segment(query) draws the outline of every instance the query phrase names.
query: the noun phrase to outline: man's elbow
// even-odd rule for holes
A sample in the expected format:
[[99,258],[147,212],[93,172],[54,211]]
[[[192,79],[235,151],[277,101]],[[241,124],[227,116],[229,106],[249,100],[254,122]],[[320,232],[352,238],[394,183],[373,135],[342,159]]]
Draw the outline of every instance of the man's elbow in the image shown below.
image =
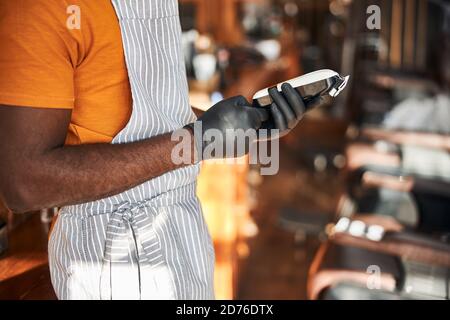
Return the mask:
[[0,197],[3,203],[8,209],[14,213],[23,213],[38,210],[39,208],[36,197],[31,190],[29,183],[26,182],[26,179],[21,178],[22,174],[12,173],[10,177],[6,178],[1,172],[0,175]]

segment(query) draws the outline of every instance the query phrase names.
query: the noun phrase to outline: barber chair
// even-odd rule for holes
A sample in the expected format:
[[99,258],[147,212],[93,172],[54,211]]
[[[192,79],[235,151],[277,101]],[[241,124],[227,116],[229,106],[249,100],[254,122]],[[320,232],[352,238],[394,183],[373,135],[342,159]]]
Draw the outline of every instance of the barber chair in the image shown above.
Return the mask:
[[[394,219],[406,227],[423,232],[450,232],[450,217],[448,213],[450,209],[450,137],[443,135],[412,132],[391,131],[379,129],[367,129],[362,132],[360,140],[375,141],[383,146],[385,157],[378,157],[374,148],[369,156],[358,159],[357,148],[351,145],[347,148],[347,155],[350,164],[348,169],[349,195],[356,201],[356,212],[370,213]],[[398,156],[398,165],[393,161],[391,155]]]
[[[390,164],[379,163],[362,166],[350,173],[348,194],[342,197],[337,214],[336,223],[327,227],[328,240],[321,246],[311,266],[308,283],[308,295],[310,299],[387,299],[391,300],[418,299],[449,299],[450,273],[450,183],[447,171],[449,167],[439,167],[439,159],[433,152],[427,155],[425,149],[425,154],[418,154],[416,159],[409,153],[408,158],[414,160],[405,165],[404,161],[397,167]],[[402,146],[395,146],[388,151],[396,152],[395,147],[402,151]],[[426,161],[427,157],[434,162],[438,161],[434,165]],[[442,155],[447,162],[445,150]]]
[[[443,251],[439,250],[428,250],[428,260],[425,261],[397,253],[389,253],[350,245],[337,239],[332,239],[321,246],[314,260],[310,271],[308,283],[308,299],[341,300],[422,300],[430,299],[435,300],[449,300],[450,268],[447,251],[447,261],[435,260]],[[444,250],[450,250],[449,246]]]
[[416,176],[405,176],[400,172],[393,170],[382,170],[385,168],[372,168],[366,167],[359,170],[356,174],[359,178],[360,184],[356,184],[350,187],[349,193],[353,200],[355,206],[354,211],[378,216],[387,219],[393,219],[407,228],[416,230],[421,232],[434,233],[439,232],[443,233],[450,232],[450,216],[448,213],[450,209],[450,183]]

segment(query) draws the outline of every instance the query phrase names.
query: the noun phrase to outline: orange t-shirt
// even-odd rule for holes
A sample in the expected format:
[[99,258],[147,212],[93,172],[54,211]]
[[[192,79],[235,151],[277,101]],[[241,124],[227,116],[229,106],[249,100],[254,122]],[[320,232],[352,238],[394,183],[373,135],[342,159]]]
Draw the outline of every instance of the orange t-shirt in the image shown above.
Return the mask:
[[0,0],[0,105],[46,108],[72,109],[72,116],[66,140],[67,145],[104,142],[109,143],[112,139],[128,122],[131,112],[131,93],[124,55],[119,24],[110,0]]

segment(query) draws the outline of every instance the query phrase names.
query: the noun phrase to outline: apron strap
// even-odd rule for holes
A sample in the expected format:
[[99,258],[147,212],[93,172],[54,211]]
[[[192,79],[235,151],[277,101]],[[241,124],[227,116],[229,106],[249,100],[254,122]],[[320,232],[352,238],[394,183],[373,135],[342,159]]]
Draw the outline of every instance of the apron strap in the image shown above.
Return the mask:
[[[161,288],[155,278],[158,274],[157,270],[167,270],[158,237],[153,221],[156,214],[155,209],[143,202],[134,204],[123,202],[112,214],[107,226],[106,237],[100,282],[100,291],[101,299],[137,299],[158,298],[158,294]],[[142,281],[146,282],[146,292],[142,291]],[[168,290],[166,283],[163,290]],[[151,211],[150,215],[144,208]],[[148,270],[153,272],[144,272]]]

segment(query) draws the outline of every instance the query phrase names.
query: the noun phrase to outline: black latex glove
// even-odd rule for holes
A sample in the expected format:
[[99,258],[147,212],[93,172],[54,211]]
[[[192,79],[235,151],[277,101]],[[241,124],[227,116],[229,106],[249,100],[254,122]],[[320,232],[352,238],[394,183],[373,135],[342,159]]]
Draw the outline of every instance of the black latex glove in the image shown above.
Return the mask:
[[306,111],[305,105],[303,100],[299,93],[289,83],[284,83],[281,88],[283,92],[279,92],[276,87],[271,88],[268,90],[273,102],[270,106],[270,119],[264,123],[262,127],[264,129],[279,129],[279,134],[274,136],[275,135],[269,133],[268,139],[273,139],[282,137],[288,134],[293,129],[294,129],[303,117]]
[[[209,158],[239,157],[244,155],[249,152],[250,145],[254,143],[257,139],[257,130],[261,128],[263,122],[269,120],[269,110],[267,109],[253,107],[243,96],[237,96],[222,101],[213,106],[200,117],[197,121],[197,125],[191,124],[187,126],[194,132],[195,137],[198,160],[205,160]],[[238,130],[254,130],[255,134],[253,137],[249,135],[245,142],[244,148],[237,148],[237,142],[234,135],[226,134]],[[212,144],[222,144],[224,155],[204,155],[203,151]],[[216,141],[213,139],[205,139],[204,134],[211,129],[219,130],[223,138],[222,141]],[[234,146],[234,154],[226,154],[226,145]],[[199,132],[198,123],[201,123],[201,132]]]

